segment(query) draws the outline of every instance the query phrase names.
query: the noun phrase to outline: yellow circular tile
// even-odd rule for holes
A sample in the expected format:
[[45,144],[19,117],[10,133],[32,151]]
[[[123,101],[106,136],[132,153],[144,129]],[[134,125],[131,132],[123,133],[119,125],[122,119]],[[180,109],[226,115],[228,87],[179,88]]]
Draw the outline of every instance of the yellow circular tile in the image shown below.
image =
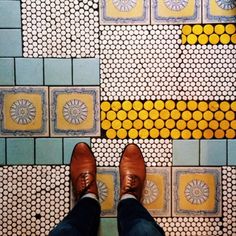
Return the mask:
[[195,139],[201,139],[203,134],[202,135],[202,131],[198,129],[195,129],[192,133],[192,137]]
[[175,102],[172,100],[167,100],[165,103],[165,107],[166,109],[171,111],[172,110],[175,108]]
[[151,132],[149,133],[151,138],[156,139],[159,135],[159,130],[155,128],[153,128],[149,131]]
[[142,111],[139,111],[138,117],[142,120],[146,120],[147,119],[149,115],[148,111],[144,110],[140,110]]
[[209,39],[209,38],[206,34],[202,34],[198,36],[198,42],[202,45],[206,45],[208,43]]
[[171,118],[175,120],[178,120],[180,118],[181,114],[177,109],[175,109],[171,111]]
[[236,134],[235,131],[236,130],[230,129],[229,128],[226,132],[226,138],[230,139],[234,139]]
[[116,120],[112,121],[112,128],[116,130],[119,130],[122,126],[122,124],[120,120]]
[[164,128],[160,130],[160,137],[163,138],[168,138],[170,135],[170,131],[168,130],[170,129]]
[[170,116],[170,111],[166,109],[164,109],[160,111],[160,118],[164,120],[167,120]]
[[143,139],[144,139],[148,138],[149,134],[148,130],[146,129],[141,129],[139,132],[139,137]]
[[172,131],[171,129],[171,134],[170,134],[172,139],[179,139],[181,134],[179,130],[177,129],[173,129]]
[[208,122],[204,120],[202,120],[198,122],[198,128],[201,130],[205,130],[208,126]]
[[149,113],[149,117],[153,120],[154,120],[158,119],[159,115],[159,111],[155,110],[157,109],[152,109]]
[[215,101],[211,101],[209,104],[209,110],[214,112],[218,110],[219,108],[219,103]]
[[218,44],[220,39],[218,35],[216,34],[211,34],[209,37],[209,42],[214,45]]
[[187,43],[187,39],[186,35],[182,34],[181,37],[182,41],[181,39],[181,42],[183,45]]
[[101,111],[101,121],[103,121],[106,117],[106,113],[103,111]]
[[111,108],[112,110],[117,112],[118,111],[120,110],[122,106],[121,103],[122,102],[117,101],[113,101],[111,104]]
[[130,101],[124,101],[122,104],[122,108],[126,111],[130,111],[132,108],[132,102]]
[[144,122],[144,127],[149,130],[153,128],[154,124],[153,120],[149,119],[146,119]]
[[224,111],[225,112],[229,110],[230,109],[230,105],[229,102],[225,101],[222,101],[220,104],[220,110]]
[[230,34],[234,34],[236,30],[236,26],[233,24],[227,24],[225,28],[226,33]]
[[231,103],[231,109],[232,111],[236,111],[236,101],[235,101]]
[[216,111],[214,114],[214,118],[218,121],[220,121],[224,119],[224,112],[220,111]]
[[175,126],[175,121],[172,119],[168,119],[165,123],[166,128],[171,129],[173,129]]
[[139,111],[143,109],[143,103],[140,101],[134,101],[133,104],[133,109],[137,111]]
[[197,36],[195,34],[191,34],[187,36],[187,42],[192,45],[196,44],[197,40]]
[[101,124],[102,129],[107,130],[111,128],[111,122],[108,120],[103,120]]
[[137,119],[138,115],[137,111],[133,110],[130,110],[128,113],[128,118],[131,120],[133,120]]
[[163,109],[164,107],[164,102],[162,100],[158,100],[154,103],[154,107],[159,111]]
[[187,106],[186,102],[184,101],[178,101],[176,105],[176,106],[179,111],[183,111],[186,110]]
[[197,127],[197,122],[194,120],[189,120],[187,123],[187,128],[190,130],[195,130]]
[[201,120],[203,116],[201,111],[194,111],[193,114],[193,119],[196,121],[200,121]]
[[164,122],[162,119],[157,119],[155,122],[155,127],[158,129],[162,129],[163,128],[165,123]]
[[126,112],[122,110],[120,110],[119,112],[118,110],[117,117],[118,119],[122,121],[126,119],[127,117],[127,112]]
[[198,35],[202,34],[203,30],[203,29],[202,25],[194,25],[192,28],[192,32],[197,35]]
[[138,131],[135,129],[133,128],[128,131],[128,136],[132,139],[136,139],[138,136]]
[[222,130],[220,129],[216,129],[218,130],[215,130],[214,136],[216,137],[214,138],[220,139],[224,138],[225,134],[226,133]]
[[115,120],[116,118],[116,113],[113,111],[111,110],[107,112],[107,119],[111,121]]
[[227,111],[225,114],[225,118],[229,121],[231,121],[235,119],[235,112],[230,110],[231,111]]
[[106,138],[113,139],[116,137],[116,131],[114,129],[110,129],[106,131],[106,135],[108,137]]
[[214,31],[214,27],[212,25],[208,24],[206,25],[205,25],[203,29],[205,34],[207,35],[211,35]]
[[208,121],[212,120],[214,116],[212,112],[210,111],[205,111],[203,114],[203,118],[207,121]]
[[176,123],[176,127],[180,130],[184,130],[186,127],[187,126],[186,121],[182,120],[178,120]]
[[117,132],[117,137],[121,139],[125,139],[127,136],[127,131],[124,129],[119,129]]
[[235,130],[236,130],[236,120],[230,122],[230,127]]
[[198,103],[197,102],[192,100],[193,101],[188,101],[187,106],[187,108],[191,111],[193,111],[197,109],[198,105]]
[[182,114],[182,119],[186,121],[189,121],[192,117],[192,113],[189,111],[184,111]]
[[181,133],[181,137],[184,139],[190,139],[191,137],[191,131],[187,130],[183,130]]
[[143,121],[139,119],[136,119],[133,123],[133,127],[138,130],[141,130],[139,129],[143,128]]
[[198,104],[198,110],[202,112],[206,111],[207,109],[208,111],[208,103],[204,101],[200,101]]
[[236,34],[232,34],[234,35],[231,35],[231,42],[234,44],[236,44]]
[[111,107],[109,102],[105,101],[101,103],[101,110],[105,112],[111,109],[109,108]]
[[124,129],[128,130],[132,128],[133,124],[130,120],[126,119],[128,120],[124,120],[122,123],[122,125]]
[[229,121],[225,120],[222,120],[220,123],[220,128],[223,130],[225,130],[229,129],[230,125]]
[[215,25],[214,30],[216,34],[220,35],[224,33],[225,32],[225,28],[224,25],[220,24],[216,24],[218,25]]
[[204,130],[203,134],[204,138],[209,139],[213,138],[214,134],[214,133],[211,129],[207,129],[205,130]]
[[148,111],[152,110],[154,106],[153,102],[149,100],[150,101],[146,101],[144,104],[144,109]]
[[192,31],[192,27],[189,25],[184,25],[182,28],[182,33],[185,35],[189,35]]
[[229,44],[229,43],[231,39],[229,35],[227,34],[222,34],[220,37],[220,42],[223,44]]
[[210,127],[213,131],[214,130],[218,129],[219,125],[219,122],[216,120],[211,120],[209,123],[209,129]]

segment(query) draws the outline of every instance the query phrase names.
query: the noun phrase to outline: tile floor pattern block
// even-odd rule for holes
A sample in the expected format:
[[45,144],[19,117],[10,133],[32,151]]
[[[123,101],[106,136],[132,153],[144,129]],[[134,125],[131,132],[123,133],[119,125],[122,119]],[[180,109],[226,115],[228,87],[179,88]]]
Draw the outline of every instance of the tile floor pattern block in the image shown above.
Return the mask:
[[19,235],[23,236],[38,235],[48,235],[48,233],[68,212],[70,208],[70,190],[69,166],[62,166],[8,166],[0,167],[0,229],[1,235]]

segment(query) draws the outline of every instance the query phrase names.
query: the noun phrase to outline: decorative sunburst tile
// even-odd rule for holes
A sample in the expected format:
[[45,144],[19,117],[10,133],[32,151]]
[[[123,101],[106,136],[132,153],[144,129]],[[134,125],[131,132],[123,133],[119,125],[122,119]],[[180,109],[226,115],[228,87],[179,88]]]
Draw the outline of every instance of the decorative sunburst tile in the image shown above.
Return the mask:
[[191,215],[206,217],[220,217],[222,214],[221,174],[221,168],[216,168],[210,167],[202,168],[192,167],[191,169],[187,167],[174,167],[172,172],[173,176],[172,177],[173,185],[172,192],[173,214],[175,216],[193,216]]
[[171,212],[170,211],[170,194],[171,188],[170,190],[171,185],[170,180],[171,182],[170,169],[171,168],[155,167],[153,168],[147,168],[147,172],[146,181],[143,193],[143,197],[142,202],[145,207],[154,217],[161,216],[170,216]]
[[51,125],[51,136],[98,136],[100,133],[100,113],[99,115],[100,103],[99,88],[97,87],[50,87],[51,119],[50,117]]
[[182,0],[178,1],[170,0],[152,0],[152,4],[151,8],[152,14],[152,23],[161,24],[173,24],[194,23],[200,23],[201,19],[200,11],[201,7],[201,1],[199,0]]
[[145,24],[149,23],[149,0],[125,0],[127,1],[119,0],[100,0],[100,23],[103,24],[137,24]]
[[1,87],[0,90],[0,136],[4,137],[27,136],[48,136],[48,113],[47,109],[48,101],[48,91],[46,87]]
[[236,21],[236,1],[234,0],[213,0],[215,1],[210,0],[206,0],[202,2],[204,2],[203,9],[203,23],[227,23],[227,22],[231,23],[235,23]]

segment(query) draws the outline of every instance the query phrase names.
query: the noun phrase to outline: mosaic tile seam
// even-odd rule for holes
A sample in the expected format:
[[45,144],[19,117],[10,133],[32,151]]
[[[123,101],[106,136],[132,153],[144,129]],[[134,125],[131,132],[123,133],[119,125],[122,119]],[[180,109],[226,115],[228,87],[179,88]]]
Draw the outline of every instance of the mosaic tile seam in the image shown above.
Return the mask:
[[109,102],[104,100],[101,104],[101,124],[103,131],[103,136],[111,139],[118,138],[122,139],[127,138],[135,139],[140,138],[145,139],[150,138],[194,139],[209,139],[214,138],[219,139],[226,138],[231,139],[235,138],[236,132],[235,114],[236,108],[236,101],[222,101],[175,101],[171,100],[161,101],[163,100],[131,101],[127,100],[125,101],[117,101]]
[[[0,168],[0,184],[2,191],[0,193],[0,213],[0,217],[2,221],[0,228],[4,236],[16,234],[27,235],[48,235],[48,233],[68,212],[70,208],[70,189],[69,166],[5,166]],[[191,216],[187,217],[158,217],[154,219],[164,228],[167,236],[179,235],[187,236],[191,231],[191,235],[234,235],[236,231],[235,225],[236,219],[234,209],[236,205],[235,190],[236,185],[235,178],[236,171],[235,167],[222,167],[223,217],[195,217]],[[105,220],[115,223],[116,218],[110,218]],[[113,230],[117,230],[114,225]]]
[[59,85],[74,85],[85,86],[98,85],[100,84],[99,71],[99,59],[95,58],[83,58],[77,59],[73,58],[69,59],[51,58],[0,58],[0,85],[6,86],[9,85],[25,85],[29,86],[42,85],[48,86]]

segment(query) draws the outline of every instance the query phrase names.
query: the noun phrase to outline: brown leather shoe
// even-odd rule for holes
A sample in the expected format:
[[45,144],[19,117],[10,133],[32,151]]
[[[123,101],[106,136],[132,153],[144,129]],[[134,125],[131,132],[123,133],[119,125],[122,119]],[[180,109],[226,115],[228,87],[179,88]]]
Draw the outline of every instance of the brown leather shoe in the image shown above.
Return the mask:
[[131,194],[133,195],[140,201],[142,194],[144,183],[146,176],[146,171],[144,159],[142,155],[141,151],[137,145],[133,144],[128,144],[130,145],[127,145],[123,152],[121,159],[119,168],[120,172],[120,197],[124,194]]
[[81,198],[84,194],[89,193],[91,193],[95,194],[98,198],[98,190],[96,182],[96,161],[92,152],[89,146],[85,143],[79,143],[75,145],[72,155],[70,165],[70,171],[72,182],[72,184],[75,190],[77,198]]

